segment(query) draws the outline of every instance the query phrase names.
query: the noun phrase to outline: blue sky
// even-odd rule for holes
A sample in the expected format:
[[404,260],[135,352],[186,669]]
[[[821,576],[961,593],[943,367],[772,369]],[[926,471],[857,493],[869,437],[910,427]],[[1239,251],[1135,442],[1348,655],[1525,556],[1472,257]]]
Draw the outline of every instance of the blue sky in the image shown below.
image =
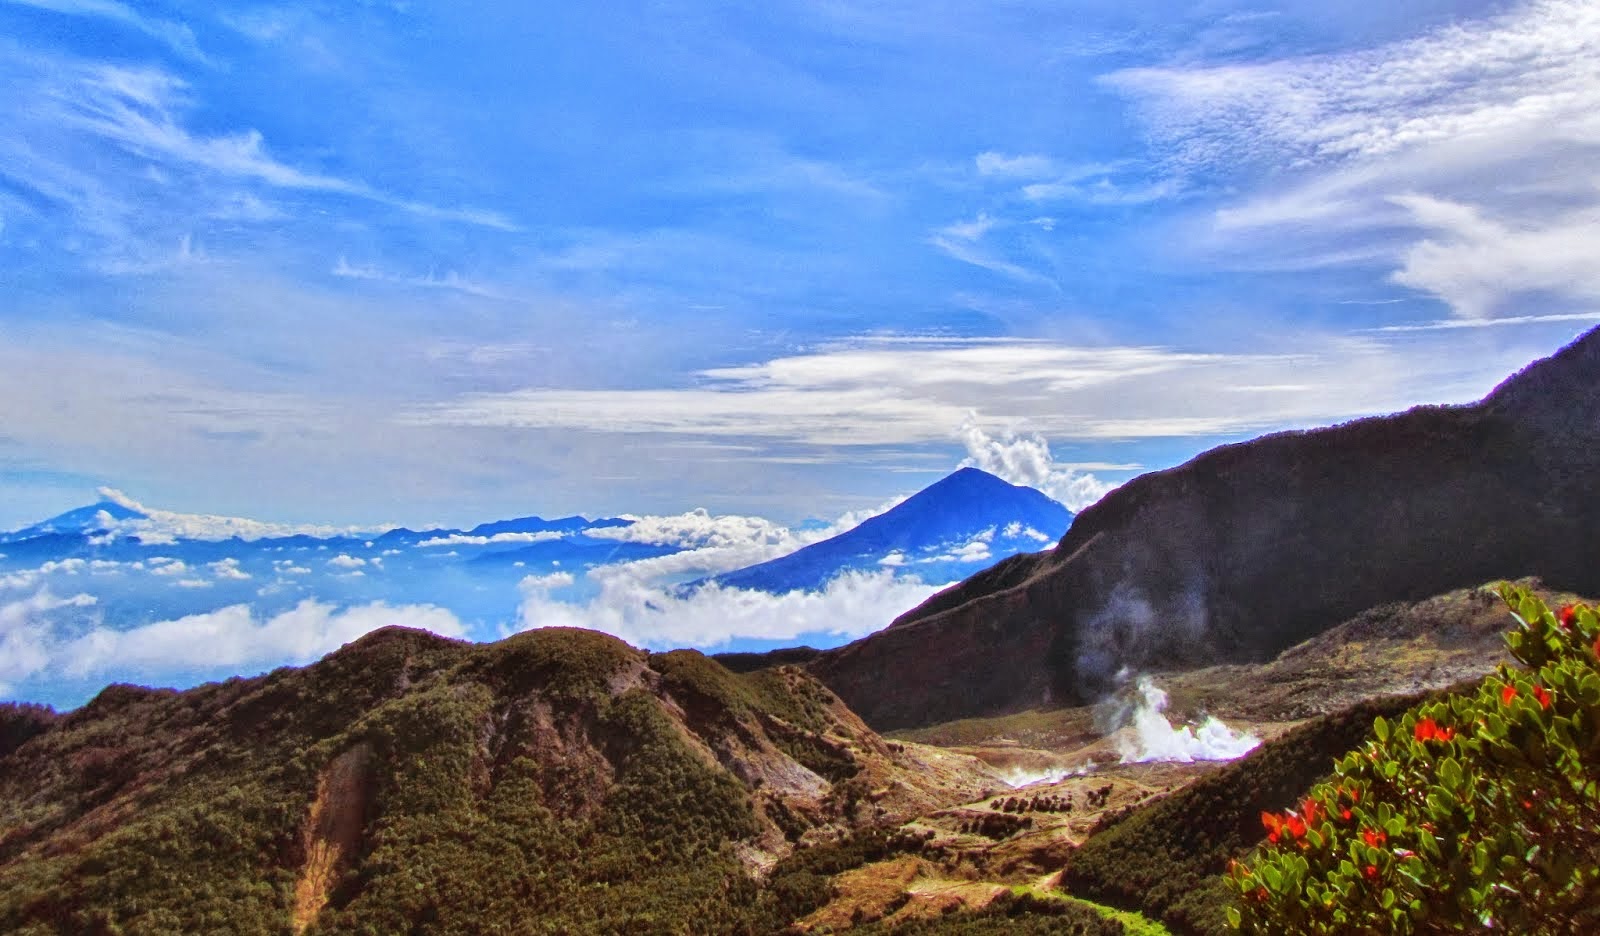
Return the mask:
[[88,501],[103,483],[169,509],[332,524],[455,523],[526,514],[735,511],[792,521],[870,507],[931,482],[967,457],[1000,466],[1049,446],[1051,461],[1020,473],[1077,505],[1141,469],[1169,466],[1219,442],[1426,403],[1468,401],[1600,318],[1600,11],[1593,3],[1354,3],[922,2],[825,0],[739,4],[128,3],[117,0],[0,0],[0,527],[13,527]]

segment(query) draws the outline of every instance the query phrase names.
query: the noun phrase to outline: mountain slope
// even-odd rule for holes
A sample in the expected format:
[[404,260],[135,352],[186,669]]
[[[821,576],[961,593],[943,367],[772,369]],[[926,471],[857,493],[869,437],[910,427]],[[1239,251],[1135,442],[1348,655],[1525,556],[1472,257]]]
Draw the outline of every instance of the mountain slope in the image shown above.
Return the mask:
[[1499,578],[1539,575],[1551,586],[1589,593],[1600,589],[1600,501],[1591,480],[1600,472],[1600,332],[1591,332],[1550,358],[1532,364],[1475,405],[1420,408],[1315,431],[1283,433],[1208,451],[1182,466],[1136,478],[1083,512],[1053,552],[1013,557],[935,596],[878,633],[818,657],[809,667],[875,727],[887,729],[1093,698],[1123,666],[1164,668],[1262,660],[1367,608],[1391,601],[1415,599]]
[[993,560],[993,556],[1034,550],[1056,540],[1073,521],[1069,509],[1032,488],[1013,485],[976,468],[963,468],[926,488],[891,509],[839,535],[805,547],[786,556],[714,577],[722,585],[776,593],[799,589],[816,590],[844,571],[878,570],[893,562],[934,581],[949,581],[951,571],[962,574]]
[[35,709],[0,705],[7,745],[0,749],[0,931],[19,933],[537,932],[566,933],[758,931],[763,908],[748,873],[807,841],[876,820],[901,820],[997,782],[975,759],[880,739],[814,680],[792,667],[739,677],[692,650],[650,655],[598,633],[566,629],[535,630],[487,646],[450,641],[422,631],[390,628],[368,635],[310,666],[176,692],[112,685],[83,708],[53,719]]
[[145,514],[113,501],[103,500],[93,504],[73,509],[28,527],[7,533],[0,533],[0,543],[18,542],[54,534],[65,535],[86,535],[100,532],[106,527],[105,516],[114,521],[145,518]]

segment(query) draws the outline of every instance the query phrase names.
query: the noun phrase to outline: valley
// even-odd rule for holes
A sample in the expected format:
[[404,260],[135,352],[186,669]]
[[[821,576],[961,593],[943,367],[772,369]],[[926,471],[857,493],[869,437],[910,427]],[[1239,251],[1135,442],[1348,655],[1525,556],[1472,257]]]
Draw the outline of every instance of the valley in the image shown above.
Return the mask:
[[[1480,405],[1419,411],[1230,447],[1127,485],[1075,519],[1054,551],[1016,554],[932,596],[879,632],[838,647],[708,655],[693,649],[652,651],[592,629],[545,625],[477,643],[393,624],[365,632],[309,664],[177,690],[113,683],[70,712],[20,702],[0,704],[0,930],[19,933],[696,933],[1226,933],[1224,873],[1264,841],[1263,818],[1290,809],[1381,721],[1474,687],[1509,662],[1511,616],[1492,576],[1519,577],[1538,626],[1568,627],[1593,575],[1584,484],[1594,426],[1578,413],[1600,383],[1600,331],[1510,379]],[[976,524],[993,543],[1009,497],[1061,520],[1065,508],[967,468],[855,528],[736,574],[784,578],[942,548]],[[139,517],[95,509],[10,535],[7,548],[144,549]],[[598,536],[652,521],[579,519],[460,531],[391,531],[384,542]],[[1510,514],[1478,504],[1434,517],[1442,502],[1499,482],[1512,465],[1542,471],[1551,500]],[[1333,467],[1307,476],[1308,452],[1329,466],[1363,461],[1373,480],[1329,496],[1283,495],[1260,509],[1242,498],[1261,478],[1323,492]],[[1411,578],[1372,569],[1419,569],[1440,530],[1466,542]],[[1433,441],[1401,458],[1390,442],[1426,431]],[[1600,696],[1600,682],[1579,671],[1565,692]],[[1447,461],[1452,479],[1440,492],[1419,484]],[[1286,517],[1298,524],[1295,540],[1267,548]],[[1519,450],[1479,449],[1519,427]],[[1508,504],[1537,494],[1527,485],[1504,494]]]

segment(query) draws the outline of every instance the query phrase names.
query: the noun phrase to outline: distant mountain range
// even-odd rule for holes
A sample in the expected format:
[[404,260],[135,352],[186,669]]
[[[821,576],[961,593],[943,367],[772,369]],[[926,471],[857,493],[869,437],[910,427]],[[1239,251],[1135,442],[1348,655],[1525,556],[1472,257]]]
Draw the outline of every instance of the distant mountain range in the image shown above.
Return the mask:
[[1600,329],[1514,375],[1476,405],[1426,407],[1314,431],[1281,433],[1211,450],[1181,466],[1140,476],[1083,511],[1053,551],[1007,559],[926,601],[880,632],[820,655],[810,669],[879,730],[1095,698],[1124,667],[1185,667],[1232,661],[1260,661],[1376,604],[1419,598],[1495,579],[1538,575],[1549,585],[1582,593],[1600,590]]
[[[1012,485],[976,469],[966,467],[881,514],[823,539],[756,518],[719,518],[700,512],[665,518],[518,517],[470,527],[359,531],[291,527],[234,518],[181,514],[143,507],[111,491],[103,499],[0,536],[0,585],[16,592],[51,595],[44,616],[64,634],[75,636],[90,627],[121,631],[242,606],[259,623],[290,612],[308,599],[332,610],[373,605],[444,609],[462,624],[455,634],[490,640],[540,619],[522,620],[525,581],[555,583],[553,600],[580,609],[567,621],[585,622],[585,603],[596,601],[603,586],[590,572],[685,553],[680,563],[641,567],[639,583],[668,601],[685,600],[706,583],[775,595],[823,589],[839,576],[854,573],[936,585],[963,579],[1001,559],[1050,546],[1065,532],[1073,515],[1037,490]],[[73,705],[97,688],[91,675],[71,686],[21,697]],[[207,670],[154,677],[187,682],[227,673]],[[848,622],[854,633],[881,626],[888,614],[871,620]],[[844,638],[820,632],[807,640],[826,647]],[[723,643],[722,649],[756,649],[762,645]]]

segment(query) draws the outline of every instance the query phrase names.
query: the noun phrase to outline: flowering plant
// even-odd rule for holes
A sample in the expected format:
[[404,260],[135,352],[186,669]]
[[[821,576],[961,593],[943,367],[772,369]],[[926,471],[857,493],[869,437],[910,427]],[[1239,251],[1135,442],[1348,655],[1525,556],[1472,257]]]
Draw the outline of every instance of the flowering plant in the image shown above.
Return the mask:
[[1528,590],[1508,584],[1499,587],[1516,623],[1505,639],[1520,668],[1502,666],[1474,691],[1419,705],[1392,723],[1379,717],[1366,744],[1337,761],[1332,778],[1317,787],[1292,811],[1262,814],[1267,839],[1249,861],[1231,863],[1226,876],[1237,902],[1227,911],[1231,925],[1245,932],[1280,934],[1412,933],[1491,929],[1517,933],[1600,933],[1600,619],[1590,607],[1569,605],[1554,613]]

